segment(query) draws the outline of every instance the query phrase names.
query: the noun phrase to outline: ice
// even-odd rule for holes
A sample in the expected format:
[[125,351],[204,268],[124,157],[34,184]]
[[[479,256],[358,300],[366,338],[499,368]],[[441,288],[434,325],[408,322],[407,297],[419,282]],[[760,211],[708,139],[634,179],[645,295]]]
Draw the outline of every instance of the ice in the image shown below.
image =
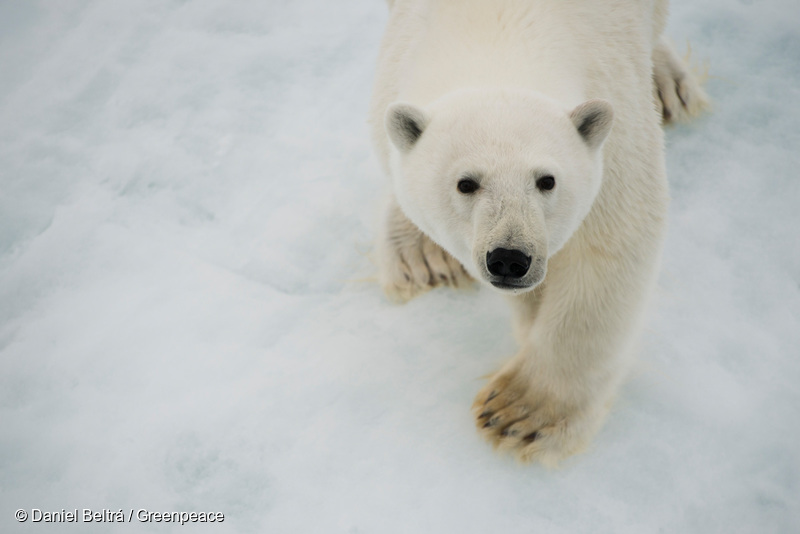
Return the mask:
[[387,7],[379,0],[228,2],[222,0],[70,2],[13,1],[0,4],[0,529],[4,532],[162,532],[196,528],[152,523],[30,525],[13,519],[18,508],[223,512],[226,520],[208,532],[408,533],[431,532],[787,533],[800,531],[800,186],[800,14],[793,0],[674,2],[668,32],[680,50],[690,41],[696,63],[708,62],[714,111],[694,123],[667,131],[667,158],[673,198],[660,287],[641,342],[639,363],[591,450],[551,472],[497,455],[475,433],[468,408],[484,377],[514,352],[506,304],[487,291],[436,291],[400,307],[387,302],[374,282],[369,254],[377,205],[385,186],[369,142],[365,115]]

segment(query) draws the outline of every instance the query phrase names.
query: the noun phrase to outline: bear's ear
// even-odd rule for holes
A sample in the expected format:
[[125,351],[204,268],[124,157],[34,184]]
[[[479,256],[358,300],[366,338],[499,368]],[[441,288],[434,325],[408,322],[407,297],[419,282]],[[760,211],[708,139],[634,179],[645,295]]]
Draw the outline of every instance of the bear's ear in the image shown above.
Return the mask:
[[428,123],[426,115],[419,109],[409,104],[401,103],[396,103],[389,106],[385,119],[385,125],[390,138],[394,145],[402,152],[408,152],[414,145],[422,134]]
[[611,105],[606,101],[599,99],[591,99],[577,106],[570,114],[570,118],[581,136],[588,145],[592,148],[598,147],[605,139],[610,131],[613,119],[613,110]]

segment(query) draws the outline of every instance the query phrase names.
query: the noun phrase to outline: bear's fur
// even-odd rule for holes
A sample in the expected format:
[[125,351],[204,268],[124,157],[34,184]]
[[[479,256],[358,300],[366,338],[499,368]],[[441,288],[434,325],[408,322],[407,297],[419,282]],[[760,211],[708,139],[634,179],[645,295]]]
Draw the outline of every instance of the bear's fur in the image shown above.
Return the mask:
[[661,35],[667,12],[666,0],[394,0],[381,50],[370,117],[377,152],[393,186],[377,248],[381,284],[389,296],[404,301],[438,285],[464,286],[476,279],[506,296],[513,306],[519,351],[476,396],[473,411],[478,428],[493,444],[525,461],[538,460],[550,465],[583,449],[601,425],[613,397],[631,362],[631,342],[657,273],[668,204],[661,121],[689,119],[708,102],[698,83]]

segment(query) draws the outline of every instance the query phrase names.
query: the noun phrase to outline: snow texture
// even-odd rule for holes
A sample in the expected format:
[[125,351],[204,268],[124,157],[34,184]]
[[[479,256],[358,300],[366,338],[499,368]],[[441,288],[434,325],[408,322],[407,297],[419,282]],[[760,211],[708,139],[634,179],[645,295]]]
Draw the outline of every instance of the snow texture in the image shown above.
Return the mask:
[[714,111],[693,124],[667,130],[667,156],[673,199],[659,292],[642,338],[638,365],[590,450],[552,471],[497,455],[476,435],[468,407],[484,378],[514,352],[506,305],[489,291],[436,290],[402,307],[389,303],[378,290],[369,256],[377,206],[386,185],[371,150],[365,120],[377,51],[387,12],[380,0],[157,1],[11,0],[0,3],[0,531],[5,532],[183,532],[198,528],[161,524],[30,524],[14,520],[16,508],[223,512],[226,521],[200,529],[207,532],[408,533],[414,532],[681,533],[788,533],[800,531],[800,20],[796,0],[674,2],[668,32],[681,49],[690,41],[696,63],[708,62]]

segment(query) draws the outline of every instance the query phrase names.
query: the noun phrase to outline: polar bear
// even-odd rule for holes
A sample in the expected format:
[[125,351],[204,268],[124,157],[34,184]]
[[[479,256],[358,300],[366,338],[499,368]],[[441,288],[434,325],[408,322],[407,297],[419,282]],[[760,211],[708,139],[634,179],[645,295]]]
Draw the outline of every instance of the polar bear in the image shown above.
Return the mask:
[[648,295],[656,280],[668,206],[661,123],[695,116],[708,102],[699,84],[662,36],[667,10],[666,0],[394,0],[380,53],[370,117],[377,154],[393,185],[377,246],[380,282],[389,296],[404,301],[438,285],[467,286],[475,279],[508,298],[512,308],[519,350],[477,394],[472,410],[479,431],[496,446],[524,460],[552,465],[584,449],[602,424],[615,393],[631,364],[633,339]]

